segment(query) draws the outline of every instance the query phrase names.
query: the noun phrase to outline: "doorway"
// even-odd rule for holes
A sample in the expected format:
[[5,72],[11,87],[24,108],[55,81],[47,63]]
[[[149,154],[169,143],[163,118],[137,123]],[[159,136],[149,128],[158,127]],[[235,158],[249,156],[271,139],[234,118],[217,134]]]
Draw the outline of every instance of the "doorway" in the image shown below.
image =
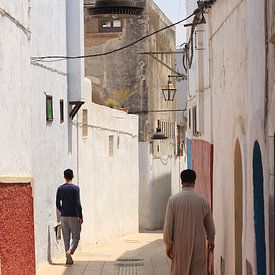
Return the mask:
[[243,181],[242,162],[242,158],[240,145],[239,140],[237,140],[235,145],[234,158],[234,208],[235,230],[235,274],[238,275],[242,275],[242,243],[243,221]]
[[262,159],[260,146],[257,140],[254,145],[253,156],[253,182],[254,204],[254,224],[255,228],[256,246],[257,274],[266,275],[266,255],[265,234],[265,222],[264,199],[264,193],[263,182],[264,184],[263,172]]

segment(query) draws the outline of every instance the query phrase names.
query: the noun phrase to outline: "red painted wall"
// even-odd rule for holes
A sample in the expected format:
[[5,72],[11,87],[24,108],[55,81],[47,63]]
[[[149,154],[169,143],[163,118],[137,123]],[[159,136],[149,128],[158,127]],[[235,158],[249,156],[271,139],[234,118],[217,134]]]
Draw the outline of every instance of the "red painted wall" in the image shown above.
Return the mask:
[[[192,140],[191,148],[192,152],[191,158],[192,160],[192,169],[196,170],[197,178],[195,188],[197,191],[207,197],[210,204],[213,209],[213,151],[214,149],[213,144],[202,140]],[[206,248],[207,254],[207,270],[204,275],[214,274],[214,260],[213,255],[209,254]]]
[[196,170],[197,175],[196,186],[195,185],[196,190],[208,198],[209,203],[212,205],[213,175],[213,146],[211,143],[201,140],[194,140],[193,138],[191,148],[192,146],[192,169]]
[[31,184],[0,184],[0,260],[2,275],[35,275],[35,263],[34,240],[33,203]]

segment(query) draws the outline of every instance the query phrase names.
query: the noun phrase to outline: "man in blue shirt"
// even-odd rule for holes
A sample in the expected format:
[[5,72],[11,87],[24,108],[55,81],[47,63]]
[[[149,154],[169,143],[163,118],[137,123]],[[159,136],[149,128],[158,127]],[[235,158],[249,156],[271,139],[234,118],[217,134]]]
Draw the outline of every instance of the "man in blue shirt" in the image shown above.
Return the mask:
[[[73,260],[71,255],[73,255],[78,245],[80,238],[81,225],[83,222],[82,209],[80,199],[80,192],[79,187],[73,184],[72,181],[74,177],[73,172],[70,168],[64,171],[64,176],[66,183],[60,186],[57,191],[56,198],[56,205],[57,209],[61,212],[61,225],[65,248],[66,254],[66,264],[73,264]],[[72,243],[71,240],[71,235],[72,237]]]

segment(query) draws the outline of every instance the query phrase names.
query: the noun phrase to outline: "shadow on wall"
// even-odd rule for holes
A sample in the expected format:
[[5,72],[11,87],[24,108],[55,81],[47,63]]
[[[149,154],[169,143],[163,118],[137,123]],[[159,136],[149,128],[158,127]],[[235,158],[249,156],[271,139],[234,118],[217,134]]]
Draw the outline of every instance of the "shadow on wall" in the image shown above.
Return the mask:
[[171,174],[166,174],[159,177],[158,177],[154,175],[153,181],[152,184],[152,198],[153,226],[153,230],[158,230],[163,228],[165,218],[166,208],[168,200],[171,195]]

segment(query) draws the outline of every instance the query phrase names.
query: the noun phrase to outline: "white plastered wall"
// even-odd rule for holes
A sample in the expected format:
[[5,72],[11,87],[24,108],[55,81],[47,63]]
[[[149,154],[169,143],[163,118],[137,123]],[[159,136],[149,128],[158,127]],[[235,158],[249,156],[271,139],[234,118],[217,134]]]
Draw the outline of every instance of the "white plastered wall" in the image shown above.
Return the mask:
[[14,1],[6,1],[0,0],[0,23],[1,27],[0,34],[0,87],[2,115],[0,117],[0,123],[1,127],[0,134],[0,175],[21,176],[32,176],[31,165],[31,145],[30,100],[31,96],[30,85],[31,80],[29,63],[30,57],[30,44],[31,34],[29,27],[30,20],[29,16],[30,2],[26,1],[14,3]]
[[[77,135],[76,118],[73,122],[69,117],[68,86],[67,61],[59,62],[31,62],[32,86],[32,94],[29,99],[31,103],[32,113],[31,117],[32,131],[32,163],[34,178],[34,203],[35,225],[35,237],[36,259],[37,263],[49,260],[54,256],[64,252],[63,244],[57,245],[54,233],[54,227],[56,224],[56,215],[55,198],[57,187],[64,183],[63,172],[65,169],[70,168],[74,170],[75,178],[75,183],[78,183],[77,162]],[[56,1],[52,0],[46,1],[40,0],[32,1],[31,18],[31,28],[32,32],[31,51],[31,56],[67,55],[66,16],[66,10],[67,0],[62,0]],[[53,122],[46,122],[46,95],[51,95],[53,98]],[[64,100],[64,122],[60,123],[60,100]]]
[[[81,243],[82,248],[130,234],[138,233],[138,187],[139,181],[138,158],[138,117],[135,115],[129,115],[124,112],[95,104],[91,102],[91,86],[86,78],[85,87],[85,103],[80,110],[79,119],[79,158],[81,199],[83,207],[84,222],[82,230]],[[83,119],[82,114],[83,110],[88,110],[88,136],[82,136]],[[109,147],[109,136],[113,136],[113,156],[110,156]]]
[[[261,148],[264,173],[264,186],[265,208],[267,272],[268,272],[268,192],[267,175],[268,159],[265,135],[265,117],[264,113],[265,91],[265,51],[264,4],[260,1],[235,1],[216,2],[210,12],[211,28],[210,39],[211,47],[210,58],[212,62],[211,70],[213,101],[214,172],[214,215],[216,224],[217,236],[215,254],[215,272],[220,272],[220,258],[223,257],[225,261],[225,274],[234,274],[234,225],[234,178],[234,152],[236,140],[240,141],[243,164],[243,246],[243,272],[246,272],[245,265],[247,259],[252,266],[254,274],[256,270],[256,263],[253,198],[253,174],[252,167],[254,142],[258,141]],[[255,43],[255,33],[257,33],[257,43]]]

